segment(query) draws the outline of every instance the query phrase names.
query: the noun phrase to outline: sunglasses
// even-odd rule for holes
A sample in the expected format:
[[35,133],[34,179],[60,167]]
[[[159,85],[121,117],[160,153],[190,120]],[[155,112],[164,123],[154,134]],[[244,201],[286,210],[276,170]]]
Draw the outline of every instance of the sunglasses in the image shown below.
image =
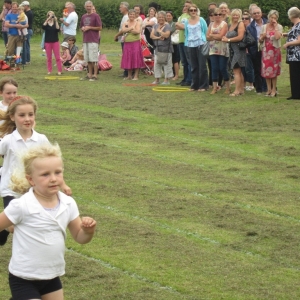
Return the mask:
[[222,16],[222,14],[214,14],[214,16]]
[[195,9],[189,9],[190,12],[197,12],[197,10]]
[[251,18],[242,18],[242,20],[249,20]]

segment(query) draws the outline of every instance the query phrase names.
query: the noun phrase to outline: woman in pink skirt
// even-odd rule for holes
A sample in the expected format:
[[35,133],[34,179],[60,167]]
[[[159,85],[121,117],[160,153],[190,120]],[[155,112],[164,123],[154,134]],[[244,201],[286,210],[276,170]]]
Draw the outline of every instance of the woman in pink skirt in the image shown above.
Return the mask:
[[136,18],[135,10],[131,9],[128,13],[129,18],[128,21],[123,24],[122,29],[124,40],[124,45],[122,59],[121,64],[121,68],[128,70],[128,77],[125,77],[124,80],[128,80],[130,79],[134,80],[138,80],[138,74],[140,68],[144,67],[144,62],[143,58],[141,45],[140,41],[141,35],[141,24]]

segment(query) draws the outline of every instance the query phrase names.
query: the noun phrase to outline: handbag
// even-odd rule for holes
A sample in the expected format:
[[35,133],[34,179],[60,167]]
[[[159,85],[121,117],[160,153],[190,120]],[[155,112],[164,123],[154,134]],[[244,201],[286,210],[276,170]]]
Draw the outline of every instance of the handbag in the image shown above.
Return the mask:
[[172,44],[179,44],[179,30],[175,30],[172,34],[171,36],[171,40]]
[[239,42],[239,49],[242,50],[243,50],[249,47],[254,46],[256,41],[255,42],[255,38],[252,35],[247,29],[244,34],[244,35],[243,39]]
[[155,55],[156,57],[156,63],[160,64],[165,65],[168,63],[168,58],[169,54],[168,52],[164,53],[166,52],[159,52],[157,51]]
[[206,57],[207,57],[209,56],[210,44],[207,40],[202,46],[201,51],[202,55]]
[[100,54],[98,57],[98,68],[102,71],[106,71],[112,69],[112,65],[107,59],[105,54]]

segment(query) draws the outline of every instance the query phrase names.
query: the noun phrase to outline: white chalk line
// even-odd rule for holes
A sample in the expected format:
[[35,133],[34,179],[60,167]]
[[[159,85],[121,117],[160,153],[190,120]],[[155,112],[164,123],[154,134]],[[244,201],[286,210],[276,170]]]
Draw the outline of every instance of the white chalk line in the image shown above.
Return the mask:
[[123,274],[139,281],[141,281],[150,284],[156,288],[164,290],[174,294],[177,294],[185,297],[185,299],[196,300],[196,298],[189,296],[187,296],[181,293],[174,288],[169,286],[165,286],[161,284],[158,282],[152,280],[133,272],[122,269],[102,260],[98,258],[94,258],[87,255],[85,255],[71,248],[66,248],[66,251],[77,255],[85,259],[99,263],[102,266],[108,269],[113,270],[114,270]]
[[[248,250],[244,250],[235,248],[231,248],[227,246],[221,242],[204,236],[197,233],[192,232],[171,226],[167,224],[159,222],[143,217],[136,216],[126,212],[121,211],[111,206],[105,205],[100,204],[93,200],[93,204],[107,211],[113,212],[115,215],[119,215],[123,217],[152,225],[162,229],[166,230],[188,237],[197,239],[214,245],[218,245],[229,251],[232,251],[244,254],[248,256],[255,257],[259,259],[262,259],[267,261],[272,262],[269,257]],[[285,264],[280,264],[281,267],[288,268],[298,271],[300,271],[300,268],[293,266]],[[91,203],[91,201],[87,201],[80,197],[75,197],[84,203]]]
[[[188,189],[176,187],[168,185],[158,182],[147,179],[142,178],[135,176],[126,174],[126,176],[124,176],[124,174],[107,169],[101,168],[105,171],[115,175],[120,176],[124,179],[131,178],[129,179],[134,179],[140,181],[146,182],[151,184],[158,185],[165,188],[169,188],[180,191],[189,193],[189,194],[211,200],[215,202],[223,203],[225,202],[221,199],[213,198],[204,194],[197,192],[188,190]],[[274,216],[278,218],[289,220],[297,222],[300,222],[300,219],[289,215],[274,211],[271,211],[265,208],[258,206],[254,206],[249,204],[245,204],[237,202],[229,202],[229,204],[235,205],[244,208],[248,210],[253,210],[270,215]],[[78,164],[82,164],[86,166],[86,164],[76,160],[71,160],[74,162]]]

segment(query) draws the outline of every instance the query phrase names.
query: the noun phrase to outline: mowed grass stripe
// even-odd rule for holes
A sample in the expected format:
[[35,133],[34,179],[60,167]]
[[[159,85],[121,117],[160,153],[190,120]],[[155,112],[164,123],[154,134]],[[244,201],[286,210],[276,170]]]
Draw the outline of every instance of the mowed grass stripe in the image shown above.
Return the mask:
[[[265,283],[261,288],[266,290],[258,292],[264,300],[268,292],[274,297],[282,297],[280,290],[289,287],[294,295],[298,292],[293,290],[292,281],[295,285],[299,277],[299,270],[287,268],[279,264],[267,261],[261,257],[248,255],[223,247],[192,239],[187,239],[183,242],[182,237],[170,233],[166,230],[154,230],[153,227],[136,220],[129,220],[120,216],[110,215],[98,212],[98,216],[102,221],[93,243],[88,248],[84,249],[71,241],[67,246],[90,257],[101,260],[128,273],[133,273],[159,283],[163,286],[169,286],[181,293],[188,296],[211,295],[213,299],[220,293],[229,295],[237,283],[240,287],[235,296],[239,299],[247,299],[247,295],[254,291],[261,282],[260,274],[264,269]],[[274,277],[282,279],[282,286],[275,286],[273,291],[266,288],[272,286]],[[97,244],[102,246],[100,252]]]
[[[193,232],[199,233],[214,240],[220,240],[234,247],[238,247],[247,252],[259,253],[266,256],[272,256],[276,253],[283,251],[282,246],[288,240],[291,245],[297,243],[299,226],[289,219],[279,220],[277,216],[273,216],[265,215],[263,219],[261,214],[254,211],[249,211],[231,204],[231,203],[205,199],[199,201],[199,197],[191,195],[187,195],[186,191],[180,191],[151,184],[150,185],[127,176],[123,178],[119,173],[113,174],[109,171],[102,170],[101,164],[94,167],[87,162],[80,162],[80,157],[76,152],[72,152],[73,159],[78,157],[79,163],[82,166],[77,168],[83,170],[87,167],[93,174],[93,179],[90,178],[90,173],[74,174],[77,178],[79,174],[81,181],[76,183],[76,178],[72,186],[82,185],[81,180],[85,182],[86,190],[81,192],[85,198],[107,206],[111,206],[121,211],[127,212],[142,217],[149,217],[166,223],[174,227],[174,223],[179,228]],[[291,256],[287,253],[285,261],[287,265],[290,265],[289,261],[297,260],[298,254]],[[96,199],[86,196],[91,193],[94,195],[98,195]],[[273,241],[274,247],[269,248]],[[88,204],[84,203],[83,209]],[[73,169],[69,169],[72,175]],[[130,192],[126,187],[130,187]]]
[[[232,195],[224,192],[221,196],[214,195],[215,191],[229,190],[234,188],[234,192],[240,194],[238,201],[243,201],[245,204],[250,203],[256,206],[260,206],[270,211],[278,211],[277,204],[281,202],[284,206],[281,205],[282,213],[297,218],[297,207],[291,202],[299,197],[298,193],[299,189],[295,182],[296,178],[291,177],[286,179],[291,171],[287,167],[284,169],[278,166],[271,172],[268,168],[265,176],[271,179],[261,180],[265,177],[260,174],[264,172],[261,161],[250,161],[257,164],[252,166],[253,172],[244,175],[242,170],[247,170],[247,161],[245,166],[235,167],[225,160],[226,164],[221,167],[222,161],[218,164],[218,160],[214,160],[214,156],[209,159],[204,153],[204,157],[194,149],[191,152],[200,159],[204,159],[205,164],[195,164],[191,161],[179,161],[171,158],[172,153],[170,150],[170,155],[160,155],[155,152],[155,146],[148,145],[152,153],[138,151],[132,148],[125,148],[118,145],[108,144],[100,138],[83,137],[78,133],[73,131],[69,137],[70,139],[67,145],[84,143],[86,148],[93,149],[101,151],[101,162],[102,168],[109,168],[113,170],[113,164],[118,171],[121,165],[129,174],[142,178],[146,176],[153,181],[162,183],[166,185],[175,186],[171,183],[173,175],[167,174],[161,174],[153,173],[145,174],[145,169],[154,167],[148,167],[147,163],[156,165],[160,164],[159,168],[161,173],[167,172],[174,163],[173,170],[177,165],[177,176],[182,180],[176,180],[176,187],[181,188],[188,189],[190,192],[209,195],[213,198],[226,199]],[[262,196],[259,195],[267,190],[270,200],[265,202],[266,195]],[[94,157],[99,155],[93,150],[90,157]],[[135,169],[137,161],[141,168]],[[130,155],[132,163],[127,160]],[[55,133],[50,129],[51,134]],[[167,168],[162,167],[163,163]],[[130,142],[127,147],[131,147]],[[124,156],[124,160],[119,158]],[[185,173],[180,174],[180,170]],[[284,170],[289,173],[284,174]],[[117,148],[117,150],[111,149],[112,148]],[[112,156],[114,161],[111,161]],[[284,182],[281,181],[285,178]]]
[[[224,160],[233,167],[239,167],[241,163],[246,165],[238,171],[248,170],[257,160],[259,165],[264,164],[266,170],[273,166],[278,166],[276,171],[279,176],[283,168],[289,168],[290,176],[295,177],[300,177],[300,169],[296,167],[297,162],[300,154],[295,148],[299,145],[299,137],[289,138],[290,142],[293,146],[284,145],[284,147],[274,144],[273,149],[264,145],[262,150],[261,141],[259,148],[253,148],[253,144],[244,137],[242,141],[233,141],[234,137],[238,137],[242,133],[231,134],[230,138],[225,135],[221,137],[227,141],[228,145],[219,143],[221,133],[216,136],[212,133],[206,136],[201,136],[197,139],[190,139],[162,133],[162,128],[144,131],[143,128],[132,128],[126,121],[104,120],[101,122],[90,122],[86,121],[90,129],[90,135],[96,136],[104,142],[113,141],[114,145],[118,144],[121,147],[131,147],[135,149],[143,151],[157,144],[165,145],[169,144],[173,144],[172,153],[169,152],[164,155],[179,155],[175,159],[189,158],[193,160],[201,160],[201,157],[211,157],[214,155],[215,160],[219,159],[221,154]],[[73,124],[76,129],[76,121],[80,116],[67,118],[61,116],[64,120],[68,120],[68,124]],[[270,155],[276,146],[280,151],[279,158],[274,154]],[[174,139],[178,140],[177,145],[182,147],[174,151],[176,144],[169,139]],[[254,176],[264,176],[262,170],[258,170]],[[155,151],[161,151],[166,149],[160,147],[156,147]],[[187,156],[183,150],[190,151],[192,155]],[[275,140],[282,140],[281,137],[276,137]],[[265,156],[261,153],[265,150]],[[54,118],[58,116],[53,113]],[[199,151],[199,145],[201,150]]]
[[[55,101],[51,102],[52,110],[47,107],[47,112],[41,112],[55,117],[59,116],[56,109],[57,105],[65,109],[68,113],[67,119],[71,121],[80,119],[87,122],[92,126],[94,124],[98,129],[102,129],[104,133],[109,130],[118,129],[122,131],[128,128],[128,139],[132,134],[142,132],[146,135],[170,136],[187,142],[194,143],[207,146],[209,148],[234,151],[244,153],[247,155],[252,154],[256,156],[263,156],[266,151],[265,158],[269,160],[270,154],[268,151],[270,146],[275,147],[282,146],[280,142],[284,139],[287,143],[283,149],[290,150],[289,147],[296,147],[300,145],[299,140],[299,133],[296,131],[291,131],[277,132],[270,137],[270,133],[262,129],[260,132],[245,132],[244,129],[236,130],[238,129],[214,128],[208,127],[202,121],[194,120],[176,120],[164,118],[137,111],[129,111],[118,108],[109,108],[101,106],[93,106],[80,102],[78,107],[74,106],[70,108],[71,103],[67,102],[62,104]],[[262,143],[268,138],[269,145]],[[282,154],[277,159],[283,159]],[[66,117],[62,111],[62,118]],[[274,152],[272,157],[276,156],[276,152]],[[83,110],[86,114],[86,116],[82,114]],[[222,137],[222,143],[219,141]]]

